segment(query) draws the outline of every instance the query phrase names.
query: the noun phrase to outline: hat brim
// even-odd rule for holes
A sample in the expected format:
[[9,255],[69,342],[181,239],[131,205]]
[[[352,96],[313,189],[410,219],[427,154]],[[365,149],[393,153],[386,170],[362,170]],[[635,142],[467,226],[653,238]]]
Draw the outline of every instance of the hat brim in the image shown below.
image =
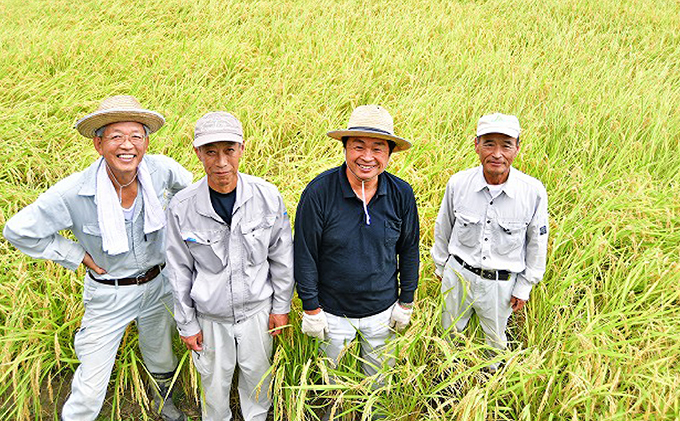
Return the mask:
[[520,131],[518,130],[502,126],[490,126],[477,131],[477,137],[482,136],[487,134],[496,133],[503,134],[511,137],[516,139],[519,137]]
[[153,133],[157,131],[164,125],[165,121],[164,117],[160,114],[156,112],[142,109],[138,110],[126,109],[110,109],[106,110],[98,111],[87,115],[76,122],[75,127],[81,135],[90,138],[95,138],[95,131],[102,127],[113,123],[130,121],[139,123],[144,125],[149,129],[149,133]]
[[328,136],[341,141],[343,137],[364,137],[382,139],[394,142],[396,145],[393,152],[398,152],[408,150],[412,145],[408,140],[389,134],[367,130],[335,130],[327,133]]

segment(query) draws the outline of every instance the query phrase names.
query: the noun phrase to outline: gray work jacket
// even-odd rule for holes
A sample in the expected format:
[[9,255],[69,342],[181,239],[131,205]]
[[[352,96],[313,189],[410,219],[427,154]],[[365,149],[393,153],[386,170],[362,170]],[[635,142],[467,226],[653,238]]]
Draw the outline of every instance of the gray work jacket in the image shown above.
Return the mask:
[[168,231],[166,247],[168,262],[167,275],[173,290],[175,305],[174,314],[181,336],[197,335],[201,330],[197,317],[225,323],[239,323],[265,308],[276,314],[287,314],[290,310],[294,283],[293,272],[293,251],[290,221],[281,196],[274,185],[254,176],[239,173],[231,227],[218,216],[212,206],[206,177],[174,196],[168,209]]
[[435,265],[437,276],[442,276],[447,261],[451,255],[456,255],[475,268],[511,271],[517,274],[517,279],[512,296],[528,301],[532,287],[542,280],[545,271],[549,228],[548,217],[548,200],[546,190],[540,181],[511,167],[509,176],[499,196],[492,198],[483,175],[483,168],[480,166],[454,174],[449,180],[435,225],[435,240],[431,252]]
[[[96,264],[108,272],[104,275],[95,275],[99,278],[112,279],[132,277],[142,273],[154,266],[165,262],[164,249],[164,233],[162,229],[145,235],[143,224],[143,204],[136,206],[132,220],[126,222],[129,252],[111,256],[102,250],[102,238],[97,215],[97,205],[95,200],[96,176],[101,157],[84,171],[70,175],[56,184],[39,196],[37,200],[20,211],[6,223],[3,233],[6,239],[24,253],[35,258],[52,260],[68,269],[75,271],[81,263],[86,252],[90,254]],[[192,175],[173,159],[162,155],[145,155],[144,160],[148,167],[155,191],[162,206],[166,206],[174,194],[191,183]],[[69,240],[60,234],[60,230],[70,230],[78,241]]]

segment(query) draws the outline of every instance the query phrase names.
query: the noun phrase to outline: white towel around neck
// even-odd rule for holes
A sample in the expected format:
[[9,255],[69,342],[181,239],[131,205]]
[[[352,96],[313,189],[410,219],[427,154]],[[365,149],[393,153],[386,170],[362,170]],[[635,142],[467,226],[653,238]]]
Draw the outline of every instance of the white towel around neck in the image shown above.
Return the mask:
[[[128,239],[123,210],[114,185],[108,176],[105,159],[101,158],[97,172],[95,197],[97,206],[98,223],[102,236],[102,250],[110,255],[117,255],[129,251]],[[138,179],[142,192],[144,216],[144,233],[147,234],[163,228],[166,223],[165,215],[152,183],[151,177],[144,158],[138,167]]]

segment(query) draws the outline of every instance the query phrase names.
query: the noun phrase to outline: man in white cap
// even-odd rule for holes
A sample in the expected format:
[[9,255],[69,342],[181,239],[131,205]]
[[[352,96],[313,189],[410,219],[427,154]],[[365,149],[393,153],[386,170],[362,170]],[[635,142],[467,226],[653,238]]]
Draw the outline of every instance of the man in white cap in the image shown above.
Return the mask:
[[335,364],[345,347],[359,334],[364,373],[374,375],[385,360],[384,347],[396,330],[402,330],[409,324],[418,280],[419,258],[419,222],[414,192],[408,183],[385,171],[392,153],[407,150],[412,144],[393,134],[393,120],[387,110],[377,105],[364,105],[356,108],[351,115],[347,129],[328,132],[329,136],[343,142],[345,163],[319,175],[306,186],[298,205],[295,223],[295,276],[298,294],[302,301],[303,309],[302,332],[322,340],[321,348]]
[[[165,207],[171,196],[191,183],[191,174],[173,160],[161,155],[146,155],[150,134],[161,128],[165,121],[160,114],[143,108],[133,96],[115,96],[102,101],[98,110],[84,117],[76,123],[76,129],[84,136],[93,139],[94,146],[101,157],[88,168],[63,179],[9,220],[4,229],[4,236],[20,250],[32,257],[51,260],[75,272],[81,263],[87,268],[83,291],[84,315],[75,338],[75,350],[80,363],[73,377],[71,394],[64,405],[61,416],[64,421],[94,420],[101,409],[118,348],[127,326],[135,320],[139,333],[139,345],[146,367],[153,377],[154,406],[164,420],[183,421],[185,416],[174,405],[170,396],[170,388],[177,361],[172,349],[173,318],[168,310],[172,300],[171,290],[162,272],[165,262],[164,246]],[[77,241],[70,240],[60,234],[60,230],[70,230]]]
[[205,170],[206,176],[174,197],[168,209],[168,229],[167,248],[169,276],[175,296],[175,318],[183,341],[192,354],[194,364],[200,374],[203,388],[202,421],[232,420],[232,414],[229,403],[230,389],[235,368],[239,368],[239,394],[242,413],[246,421],[265,420],[271,403],[268,372],[270,368],[273,339],[287,325],[294,284],[293,273],[293,245],[289,218],[281,196],[275,186],[259,178],[238,172],[239,161],[244,151],[244,141],[241,123],[231,114],[224,112],[211,112],[200,118],[195,125],[193,147]]
[[[479,119],[475,141],[475,150],[481,160],[481,166],[456,173],[449,179],[435,226],[435,242],[431,252],[436,268],[436,275],[441,279],[445,305],[442,317],[443,327],[448,330],[455,323],[455,330],[460,332],[465,328],[473,312],[477,314],[488,344],[497,349],[505,349],[507,345],[506,328],[508,320],[513,311],[519,311],[529,299],[531,288],[541,280],[545,272],[548,232],[548,208],[546,190],[540,181],[510,166],[520,150],[520,125],[516,116],[497,113],[483,116]],[[495,362],[488,367],[494,373],[499,365]]]

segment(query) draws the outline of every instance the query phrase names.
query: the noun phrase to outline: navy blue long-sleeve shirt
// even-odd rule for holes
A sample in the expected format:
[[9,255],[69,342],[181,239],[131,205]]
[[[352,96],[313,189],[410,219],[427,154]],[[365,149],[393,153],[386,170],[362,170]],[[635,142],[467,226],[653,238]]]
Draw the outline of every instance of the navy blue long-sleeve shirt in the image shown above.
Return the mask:
[[346,175],[346,164],[324,172],[311,181],[305,189],[298,205],[295,221],[294,256],[294,270],[298,294],[302,301],[304,310],[312,310],[320,307],[334,315],[356,318],[370,316],[384,311],[398,299],[406,303],[412,302],[418,281],[419,265],[419,223],[415,198],[411,186],[399,178],[386,172],[379,175],[377,192],[368,204],[371,225],[367,225],[362,202],[353,192]]

